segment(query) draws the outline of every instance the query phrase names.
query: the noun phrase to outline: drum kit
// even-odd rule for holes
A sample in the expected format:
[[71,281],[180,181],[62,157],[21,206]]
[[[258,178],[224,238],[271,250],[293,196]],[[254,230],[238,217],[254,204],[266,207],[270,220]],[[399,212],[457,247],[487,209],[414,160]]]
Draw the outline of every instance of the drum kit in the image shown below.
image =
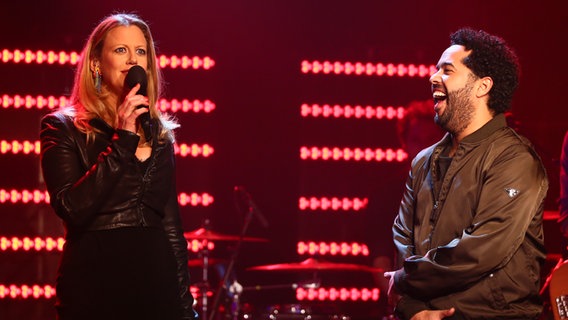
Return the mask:
[[[311,257],[299,262],[294,262],[254,266],[246,269],[252,271],[314,273],[314,281],[278,285],[243,287],[234,279],[228,279],[236,255],[229,259],[221,259],[209,257],[209,250],[207,245],[202,245],[199,254],[199,258],[188,260],[188,266],[201,269],[203,281],[197,284],[199,291],[196,301],[196,308],[200,314],[200,319],[207,320],[220,319],[220,315],[215,316],[219,308],[219,298],[223,295],[230,298],[231,304],[229,312],[225,313],[225,319],[254,319],[254,315],[248,314],[243,315],[239,301],[239,297],[243,291],[252,290],[289,288],[293,289],[300,288],[318,288],[320,284],[315,275],[320,272],[332,271],[347,272],[371,272],[382,273],[383,269],[357,264],[329,262]],[[314,310],[308,306],[296,305],[277,305],[270,308],[266,313],[261,315],[257,319],[285,320],[290,319],[322,319],[349,320],[349,316],[334,314],[327,314],[323,315],[313,314]],[[188,241],[197,240],[205,244],[209,242],[237,242],[240,246],[240,242],[267,242],[268,239],[219,233],[211,230],[207,226],[183,234]],[[230,264],[224,271],[223,277],[217,289],[213,288],[209,281],[209,268],[213,266],[223,266]],[[215,302],[211,305],[209,299],[215,297]]]

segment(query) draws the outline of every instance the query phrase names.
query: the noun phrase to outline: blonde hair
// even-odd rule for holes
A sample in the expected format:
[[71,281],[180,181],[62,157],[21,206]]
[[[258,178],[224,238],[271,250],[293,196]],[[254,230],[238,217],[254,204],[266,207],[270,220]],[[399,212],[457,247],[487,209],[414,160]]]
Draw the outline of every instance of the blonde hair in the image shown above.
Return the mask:
[[89,121],[94,118],[100,118],[114,128],[117,118],[116,107],[108,105],[106,99],[110,93],[101,85],[101,93],[97,92],[93,74],[90,68],[90,61],[100,59],[104,42],[109,31],[120,26],[137,26],[142,32],[146,40],[148,57],[147,74],[148,81],[147,94],[149,101],[150,118],[158,119],[161,123],[162,130],[158,139],[167,139],[174,141],[173,130],[179,126],[174,119],[160,112],[156,105],[162,91],[162,79],[161,72],[157,64],[156,52],[153,39],[148,24],[135,14],[117,13],[104,18],[94,29],[90,35],[83,49],[75,74],[74,84],[71,96],[70,107],[64,108],[63,112],[73,117],[75,126],[81,131],[87,134],[89,140],[94,137],[95,130],[90,126]]

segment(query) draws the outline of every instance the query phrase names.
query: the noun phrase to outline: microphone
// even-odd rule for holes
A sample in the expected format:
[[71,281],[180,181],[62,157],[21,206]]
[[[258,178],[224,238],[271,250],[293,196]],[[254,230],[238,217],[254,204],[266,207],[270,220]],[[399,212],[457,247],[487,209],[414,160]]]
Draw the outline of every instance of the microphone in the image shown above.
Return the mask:
[[268,228],[269,224],[266,218],[265,217],[258,208],[252,199],[252,198],[248,192],[247,192],[243,186],[235,186],[234,189],[235,193],[239,195],[244,199],[248,206],[250,211],[257,216],[260,222],[264,228]]
[[[140,88],[136,93],[147,97],[147,78],[146,71],[142,67],[138,65],[133,65],[129,70],[126,76],[125,82],[128,88],[132,89],[136,84],[140,84]],[[150,141],[152,138],[152,134],[150,116],[149,112],[147,112],[142,114],[138,117],[138,121],[142,128],[145,136],[146,141]],[[140,105],[135,108],[147,108],[143,105]]]

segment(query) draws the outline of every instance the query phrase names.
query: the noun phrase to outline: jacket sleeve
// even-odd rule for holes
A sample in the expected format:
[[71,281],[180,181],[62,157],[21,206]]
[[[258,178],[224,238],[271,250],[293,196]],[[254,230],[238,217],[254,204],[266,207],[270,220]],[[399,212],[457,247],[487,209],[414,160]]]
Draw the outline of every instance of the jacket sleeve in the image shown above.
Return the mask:
[[[188,266],[187,245],[187,241],[184,236],[179,210],[176,187],[175,174],[171,184],[171,189],[169,198],[165,208],[164,217],[162,221],[166,235],[171,246],[176,260],[177,268],[177,273],[179,288],[179,295],[182,306],[183,315],[183,319],[197,319],[197,314],[193,309],[193,305],[194,299],[189,290],[190,282]],[[173,159],[173,149],[171,155]]]
[[[463,289],[498,269],[506,265],[525,240],[525,237],[534,237],[537,243],[539,234],[527,234],[530,224],[541,225],[542,202],[548,187],[545,171],[537,156],[524,144],[516,144],[510,146],[496,158],[483,176],[477,205],[471,226],[463,230],[462,234],[443,246],[431,249],[425,256],[409,256],[404,263],[404,268],[397,271],[395,275],[395,285],[399,292],[410,294],[415,298],[426,299],[443,296]],[[445,214],[453,214],[446,211]]]
[[403,261],[414,254],[413,232],[414,210],[415,201],[414,198],[414,192],[412,184],[414,173],[410,171],[405,187],[398,214],[394,221],[393,228],[393,238],[398,254],[397,267],[402,266]]
[[401,267],[404,260],[409,257],[415,254],[414,241],[414,228],[413,230],[415,215],[416,195],[415,191],[424,180],[429,166],[430,157],[433,147],[423,150],[413,159],[411,169],[408,175],[398,214],[395,218],[392,229],[394,243],[397,249],[398,254],[397,267]]
[[60,114],[50,114],[42,119],[40,136],[41,146],[41,165],[44,178],[50,197],[51,204],[58,216],[70,225],[81,226],[86,224],[97,212],[100,205],[100,199],[104,199],[111,193],[116,182],[120,177],[126,162],[132,161],[139,139],[137,135],[128,131],[117,130],[112,138],[110,145],[104,151],[100,153],[96,162],[92,167],[86,168],[81,156],[81,152],[85,152],[79,146],[85,143],[76,140],[83,138],[72,126],[70,119],[66,119]]
[[[410,170],[406,183],[398,214],[393,225],[393,236],[394,242],[397,248],[398,256],[397,266],[401,267],[405,259],[414,255],[413,227],[415,200],[414,187],[417,178],[417,174],[416,170]],[[398,302],[395,308],[395,314],[401,319],[409,319],[420,311],[429,309],[427,303],[418,299],[414,298],[407,294],[401,293],[401,298]],[[427,157],[420,159],[418,157],[413,161],[412,168],[421,168],[426,163]]]

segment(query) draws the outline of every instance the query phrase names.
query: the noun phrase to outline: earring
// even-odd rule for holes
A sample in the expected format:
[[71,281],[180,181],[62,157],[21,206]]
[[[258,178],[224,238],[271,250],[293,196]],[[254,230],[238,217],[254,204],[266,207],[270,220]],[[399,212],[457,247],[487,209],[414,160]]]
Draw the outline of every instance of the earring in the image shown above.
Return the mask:
[[94,83],[96,91],[100,94],[101,92],[101,88],[102,76],[100,71],[100,67],[98,66],[99,65],[95,66],[95,69],[93,73]]

